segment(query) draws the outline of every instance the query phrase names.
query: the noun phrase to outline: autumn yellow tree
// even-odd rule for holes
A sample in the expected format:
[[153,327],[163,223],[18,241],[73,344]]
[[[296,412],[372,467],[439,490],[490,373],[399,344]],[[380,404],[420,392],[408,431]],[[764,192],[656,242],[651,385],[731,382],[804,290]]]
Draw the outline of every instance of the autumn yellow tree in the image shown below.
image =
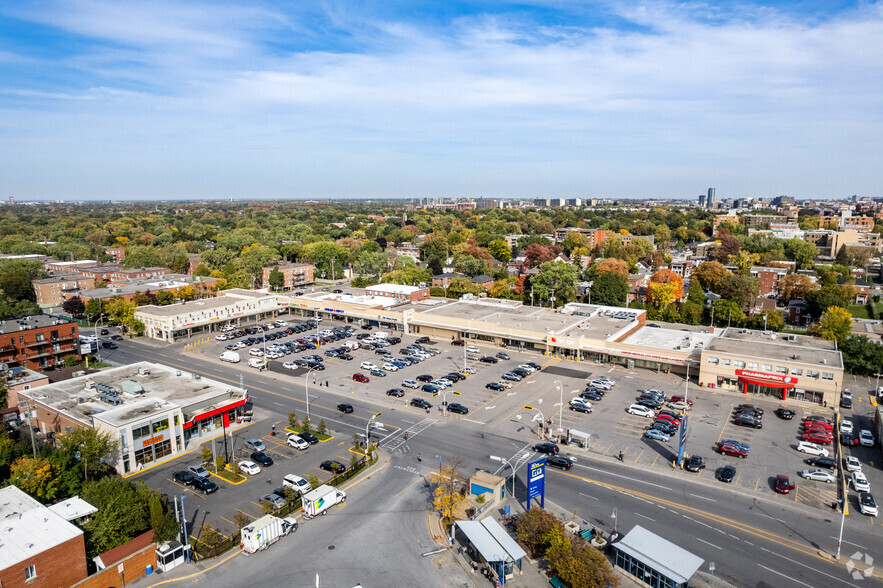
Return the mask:
[[628,277],[629,269],[628,264],[622,260],[614,258],[607,258],[600,262],[596,268],[596,274],[600,275],[600,274],[608,272],[617,273]]
[[811,332],[826,340],[835,340],[841,343],[849,336],[852,324],[852,316],[846,309],[835,306],[830,306],[821,317],[819,322],[812,326]]
[[683,288],[683,279],[669,269],[665,268],[658,271],[651,276],[649,286],[650,292],[649,296],[651,301],[659,306],[666,306],[681,299],[684,293]]
[[58,483],[50,463],[44,458],[21,457],[12,464],[10,471],[10,483],[37,499],[44,502],[52,501],[57,495]]
[[440,466],[439,471],[434,475],[436,486],[434,491],[433,506],[448,523],[458,516],[460,508],[465,499],[462,477],[459,471],[461,461],[456,458],[451,458]]

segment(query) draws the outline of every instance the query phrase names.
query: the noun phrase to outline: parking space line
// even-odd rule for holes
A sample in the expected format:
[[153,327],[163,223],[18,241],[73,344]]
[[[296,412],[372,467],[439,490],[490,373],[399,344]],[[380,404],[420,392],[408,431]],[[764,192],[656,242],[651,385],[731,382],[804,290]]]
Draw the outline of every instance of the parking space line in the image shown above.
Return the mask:
[[642,456],[645,450],[643,448],[641,451],[636,458],[635,457],[634,463],[637,463],[638,459]]

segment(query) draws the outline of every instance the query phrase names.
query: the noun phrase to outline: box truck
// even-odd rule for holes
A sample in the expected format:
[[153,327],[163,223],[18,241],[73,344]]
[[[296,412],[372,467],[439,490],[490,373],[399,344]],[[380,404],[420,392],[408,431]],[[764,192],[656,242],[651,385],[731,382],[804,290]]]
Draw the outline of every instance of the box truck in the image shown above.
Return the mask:
[[264,358],[249,358],[248,363],[249,367],[261,369],[265,366],[267,362]]
[[224,351],[220,356],[220,360],[233,363],[239,363],[241,360],[240,353],[233,351]]
[[241,533],[241,546],[244,552],[251,553],[265,549],[285,535],[297,530],[298,523],[296,519],[292,518],[281,519],[272,515],[267,515],[242,528]]
[[344,503],[346,499],[346,494],[342,491],[327,485],[321,485],[316,489],[302,496],[302,510],[307,517],[313,517],[319,514],[324,514],[333,506],[340,503]]

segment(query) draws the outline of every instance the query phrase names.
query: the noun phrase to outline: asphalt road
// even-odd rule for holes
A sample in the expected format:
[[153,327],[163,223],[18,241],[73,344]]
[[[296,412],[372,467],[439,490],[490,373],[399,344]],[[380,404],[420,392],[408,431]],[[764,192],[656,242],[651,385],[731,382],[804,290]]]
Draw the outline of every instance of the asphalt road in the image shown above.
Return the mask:
[[[844,564],[854,555],[880,552],[880,522],[852,511],[845,521],[841,563],[832,563],[818,551],[836,552],[840,515],[775,495],[771,491],[745,492],[743,488],[728,488],[707,474],[701,477],[672,470],[657,458],[651,467],[641,459],[620,463],[601,450],[578,453],[576,467],[567,472],[550,471],[547,485],[547,499],[569,519],[574,508],[587,523],[610,530],[615,524],[612,515],[614,507],[617,511],[616,525],[624,533],[638,523],[710,562],[715,561],[717,577],[727,577],[737,585],[875,586],[876,579],[853,579]],[[360,513],[373,532],[373,524],[386,531],[375,536],[383,540],[372,541],[369,550],[376,556],[358,560],[362,555],[356,543],[340,543],[353,535],[352,519],[341,514],[307,522],[295,539],[287,543],[299,545],[297,570],[291,571],[291,559],[283,560],[288,549],[270,549],[249,561],[262,561],[265,565],[246,568],[254,574],[279,557],[290,573],[303,573],[314,581],[314,572],[326,570],[328,544],[338,538],[334,551],[345,548],[361,576],[348,575],[353,568],[345,560],[335,581],[323,585],[346,586],[349,581],[363,583],[364,586],[397,585],[376,564],[378,558],[400,561],[408,569],[419,568],[412,557],[414,549],[404,551],[398,537],[408,537],[404,544],[431,539],[421,524],[407,522],[407,515],[396,517],[397,507],[425,516],[430,504],[427,496],[412,496],[415,487],[401,495],[405,503],[394,500],[408,478],[386,480],[390,471],[425,471],[436,456],[461,458],[460,470],[465,476],[478,469],[507,473],[509,470],[490,460],[492,454],[523,465],[524,458],[535,455],[529,449],[536,439],[530,413],[519,406],[549,392],[547,378],[509,390],[490,400],[501,404],[478,418],[447,418],[435,413],[429,415],[385,403],[386,399],[319,388],[310,410],[342,433],[363,432],[367,416],[343,415],[333,409],[337,402],[346,400],[356,407],[356,415],[383,411],[381,419],[391,437],[387,445],[392,461],[382,476],[371,474],[373,481],[355,489],[340,513]],[[147,360],[160,362],[238,385],[238,373],[244,370],[190,354],[182,356],[179,347],[159,347],[126,340],[108,359],[120,363]],[[245,385],[251,390],[255,406],[279,411],[304,411],[303,384],[270,373],[245,372]],[[320,537],[304,543],[308,526],[323,526]],[[629,392],[617,391],[616,416]],[[426,578],[398,585],[436,585]],[[401,441],[400,431],[411,429],[408,442]],[[519,478],[516,495],[523,500],[524,489]],[[424,570],[443,578],[437,566]],[[419,465],[414,454],[419,452],[425,458]],[[556,383],[551,395],[559,397]]]

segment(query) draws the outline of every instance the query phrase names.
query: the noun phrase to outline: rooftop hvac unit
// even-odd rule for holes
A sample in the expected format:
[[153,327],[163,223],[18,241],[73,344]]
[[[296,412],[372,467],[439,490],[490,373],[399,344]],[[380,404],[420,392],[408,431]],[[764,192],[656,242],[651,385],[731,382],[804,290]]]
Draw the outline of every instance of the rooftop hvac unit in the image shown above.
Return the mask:
[[85,383],[85,388],[88,390],[92,390],[96,388],[95,382],[91,380],[87,380]]
[[150,372],[149,368],[143,367],[139,367],[138,372],[139,376],[149,376]]
[[82,370],[78,371],[76,371],[72,372],[72,377],[81,377],[86,375],[86,372]]

